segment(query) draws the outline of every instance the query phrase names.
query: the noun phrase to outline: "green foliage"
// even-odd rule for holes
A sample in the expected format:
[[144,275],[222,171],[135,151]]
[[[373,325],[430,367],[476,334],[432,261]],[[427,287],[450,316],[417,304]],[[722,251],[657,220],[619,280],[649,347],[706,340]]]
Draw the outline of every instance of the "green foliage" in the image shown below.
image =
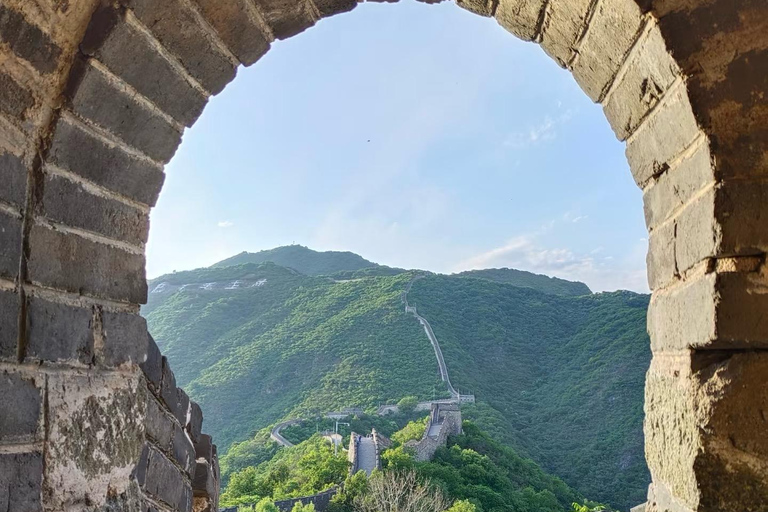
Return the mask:
[[415,464],[415,456],[411,449],[403,446],[399,446],[385,451],[382,455],[382,463],[388,470],[408,470],[413,468]]
[[314,436],[308,440],[295,447],[280,450],[272,459],[257,466],[250,466],[232,474],[225,491],[221,497],[222,506],[230,506],[249,502],[254,503],[267,498],[273,501],[310,495],[327,489],[344,480],[348,470],[348,464],[343,452],[335,456],[333,448],[330,443],[318,436]]
[[479,512],[478,507],[473,503],[467,500],[457,500],[446,512]]
[[535,289],[546,293],[567,296],[575,296],[588,295],[592,293],[588,286],[585,283],[569,281],[561,279],[508,268],[499,268],[495,269],[489,269],[466,271],[454,275],[459,277],[463,277],[483,279],[516,286]]
[[[145,311],[150,329],[175,370],[179,382],[204,409],[206,431],[213,434],[220,448],[223,477],[270,458],[277,449],[264,428],[288,417],[310,418],[354,404],[372,412],[380,405],[416,395],[419,400],[446,397],[431,346],[418,322],[404,311],[400,296],[414,273],[353,278],[346,281],[305,275],[270,263],[245,265],[181,272],[152,281],[178,285],[242,279],[266,279],[264,286],[231,290],[190,288],[152,295]],[[571,296],[549,294],[483,278],[431,275],[414,283],[408,299],[429,320],[440,342],[455,387],[476,394],[479,403],[462,409],[496,439],[510,445],[586,495],[624,509],[643,501],[649,478],[643,455],[642,406],[644,375],[651,356],[644,322],[649,297],[626,292]],[[283,431],[301,441],[315,430]],[[376,429],[387,435],[403,425]]]
[[279,512],[279,510],[271,500],[267,498],[265,498],[258,502],[254,508],[254,512]]
[[414,396],[407,396],[398,401],[397,405],[401,413],[409,413],[414,411],[418,403],[418,397]]
[[292,509],[291,512],[315,512],[315,507],[313,503],[305,504],[307,505],[300,503],[296,503]]
[[425,417],[419,420],[410,422],[402,429],[392,435],[392,440],[400,444],[404,444],[411,440],[418,440],[422,438],[424,434],[428,417]]

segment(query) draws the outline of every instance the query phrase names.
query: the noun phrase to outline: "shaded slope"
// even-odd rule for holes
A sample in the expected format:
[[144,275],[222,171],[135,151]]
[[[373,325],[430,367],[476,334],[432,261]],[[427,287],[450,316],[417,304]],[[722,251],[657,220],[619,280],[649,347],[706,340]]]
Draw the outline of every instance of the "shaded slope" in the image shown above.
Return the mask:
[[369,261],[354,253],[333,251],[319,252],[300,245],[290,245],[253,253],[244,252],[215,264],[211,267],[225,267],[247,263],[261,263],[270,262],[293,269],[310,276],[329,275],[346,271],[351,272],[367,268],[376,267],[380,265]]
[[520,287],[532,288],[543,292],[557,295],[572,296],[576,296],[587,295],[592,293],[588,286],[581,282],[570,281],[562,279],[509,268],[498,268],[492,269],[474,270],[453,274],[458,277],[464,277],[484,279],[501,283],[509,284]]

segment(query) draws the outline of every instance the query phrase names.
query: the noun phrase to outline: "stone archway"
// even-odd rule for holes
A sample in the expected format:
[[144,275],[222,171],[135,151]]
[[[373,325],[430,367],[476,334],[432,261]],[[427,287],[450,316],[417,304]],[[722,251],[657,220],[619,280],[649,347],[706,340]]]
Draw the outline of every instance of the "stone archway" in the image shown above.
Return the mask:
[[[0,412],[0,503],[10,510],[190,510],[194,501],[197,510],[216,503],[216,450],[200,432],[201,412],[176,385],[169,367],[149,337],[137,309],[146,299],[144,247],[148,231],[148,216],[163,183],[163,168],[177,148],[184,128],[193,124],[208,100],[235,77],[237,66],[254,64],[274,41],[300,33],[325,17],[354,9],[355,0],[0,0]],[[650,241],[648,272],[653,295],[648,320],[654,356],[646,381],[646,456],[652,475],[648,512],[768,511],[768,268],[768,6],[761,0],[457,0],[460,6],[483,16],[491,16],[517,37],[537,43],[562,66],[570,69],[588,97],[602,104],[616,135],[627,143],[627,155],[635,180],[643,190]]]

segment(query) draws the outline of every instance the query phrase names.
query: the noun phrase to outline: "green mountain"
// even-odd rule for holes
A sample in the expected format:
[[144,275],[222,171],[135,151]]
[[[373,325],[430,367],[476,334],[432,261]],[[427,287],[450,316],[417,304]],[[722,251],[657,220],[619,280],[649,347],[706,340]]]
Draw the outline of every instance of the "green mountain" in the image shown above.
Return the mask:
[[299,245],[291,245],[253,253],[244,252],[222,261],[213,265],[213,267],[226,267],[250,263],[256,264],[270,262],[285,267],[293,269],[310,276],[329,275],[345,271],[355,271],[363,269],[379,267],[380,265],[369,261],[356,254],[349,252],[340,252],[334,251],[318,252]]
[[[347,278],[308,275],[273,263],[247,264],[180,272],[152,281],[149,305],[144,310],[150,329],[173,366],[179,382],[204,409],[207,429],[215,436],[223,454],[233,442],[247,440],[262,429],[287,417],[308,417],[349,406],[360,406],[372,413],[381,403],[394,403],[408,395],[426,400],[447,395],[430,343],[416,318],[405,312],[401,296],[417,272],[367,269],[343,268],[343,261],[328,265]],[[559,295],[488,279],[430,274],[414,281],[407,300],[429,321],[440,343],[453,385],[461,391],[475,393],[478,403],[464,408],[465,417],[586,496],[625,509],[643,501],[649,478],[643,455],[642,418],[643,381],[651,355],[644,323],[649,297],[628,292]],[[305,268],[320,268],[317,262],[307,261]]]
[[536,289],[546,293],[575,296],[586,295],[593,293],[586,284],[579,282],[575,282],[519,270],[506,268],[499,268],[497,269],[488,269],[467,271],[456,274],[454,276],[485,279],[516,286]]

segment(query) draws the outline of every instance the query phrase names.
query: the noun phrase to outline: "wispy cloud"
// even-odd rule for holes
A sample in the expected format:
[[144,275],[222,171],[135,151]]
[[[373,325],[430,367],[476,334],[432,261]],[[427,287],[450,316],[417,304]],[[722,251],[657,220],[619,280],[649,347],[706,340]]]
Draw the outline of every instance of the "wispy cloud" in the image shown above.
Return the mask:
[[222,221],[218,222],[217,226],[220,228],[229,228],[234,226],[235,225],[234,222],[230,221],[226,220],[228,221]]
[[567,222],[573,223],[577,223],[584,220],[588,219],[588,215],[581,215],[575,214],[571,212],[566,212],[563,216],[563,220]]
[[515,149],[525,149],[556,138],[558,128],[569,121],[573,117],[573,112],[569,109],[559,116],[555,118],[547,116],[539,123],[524,130],[511,133],[507,136],[503,143],[504,146]]

